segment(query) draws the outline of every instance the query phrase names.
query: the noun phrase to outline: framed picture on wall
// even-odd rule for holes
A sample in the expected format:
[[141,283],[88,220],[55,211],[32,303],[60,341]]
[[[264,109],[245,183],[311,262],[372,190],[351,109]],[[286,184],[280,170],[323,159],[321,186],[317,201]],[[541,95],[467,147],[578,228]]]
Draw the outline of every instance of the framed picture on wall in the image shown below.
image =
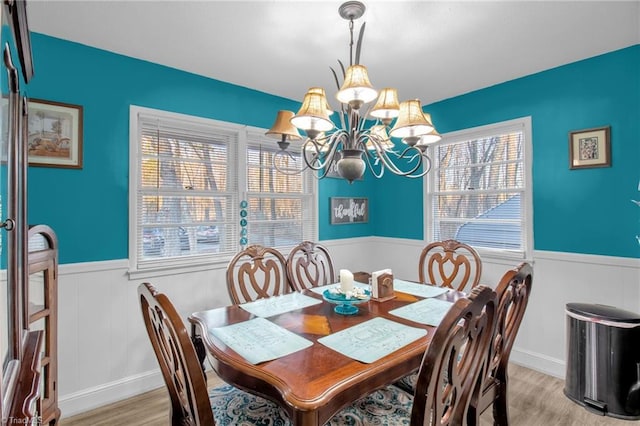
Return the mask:
[[611,167],[611,161],[610,132],[610,126],[576,131],[569,132],[569,149],[570,169],[602,167]]
[[337,197],[330,197],[330,224],[368,223],[368,213],[369,209],[368,204],[368,198]]
[[30,99],[28,105],[28,157],[29,165],[36,166],[70,168],[82,169],[83,154],[82,150],[83,140],[83,110],[82,106],[42,100]]

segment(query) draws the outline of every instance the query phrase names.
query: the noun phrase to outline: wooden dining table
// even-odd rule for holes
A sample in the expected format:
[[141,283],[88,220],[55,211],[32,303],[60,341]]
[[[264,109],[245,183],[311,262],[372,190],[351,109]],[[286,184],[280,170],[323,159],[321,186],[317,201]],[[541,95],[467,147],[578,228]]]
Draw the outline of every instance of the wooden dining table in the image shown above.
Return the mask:
[[[237,353],[209,331],[213,328],[227,326],[250,320],[256,317],[239,305],[235,305],[193,313],[189,318],[193,333],[200,336],[209,354],[208,358],[218,376],[224,381],[246,391],[274,401],[286,411],[293,424],[308,426],[323,425],[338,411],[375,390],[390,384],[418,369],[424,354],[432,339],[434,327],[401,318],[388,312],[422,299],[414,295],[396,291],[393,299],[380,302],[371,300],[357,305],[358,313],[354,315],[341,315],[334,311],[335,305],[324,300],[322,294],[306,289],[304,295],[319,299],[322,303],[268,317],[271,322],[313,342],[311,346],[279,358],[264,362],[253,364]],[[427,329],[426,335],[373,362],[365,363],[346,356],[320,343],[318,339],[379,317],[414,327]],[[465,293],[450,291],[435,298],[454,302]]]

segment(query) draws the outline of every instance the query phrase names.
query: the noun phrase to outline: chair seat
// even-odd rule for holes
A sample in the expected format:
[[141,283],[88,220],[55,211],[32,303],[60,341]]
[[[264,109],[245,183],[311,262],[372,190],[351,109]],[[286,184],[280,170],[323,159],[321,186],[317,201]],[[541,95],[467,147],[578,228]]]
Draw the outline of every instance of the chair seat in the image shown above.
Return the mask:
[[393,384],[404,391],[413,394],[415,390],[418,377],[418,371],[410,374],[402,378]]
[[287,415],[283,410],[274,403],[266,399],[243,391],[230,385],[223,385],[209,390],[209,398],[213,412],[216,426],[227,425],[288,426],[292,424]]
[[395,426],[410,425],[411,413],[413,402],[413,396],[394,386],[387,386],[368,395],[358,400],[334,416],[330,421],[326,423],[326,426],[361,426],[376,425]]

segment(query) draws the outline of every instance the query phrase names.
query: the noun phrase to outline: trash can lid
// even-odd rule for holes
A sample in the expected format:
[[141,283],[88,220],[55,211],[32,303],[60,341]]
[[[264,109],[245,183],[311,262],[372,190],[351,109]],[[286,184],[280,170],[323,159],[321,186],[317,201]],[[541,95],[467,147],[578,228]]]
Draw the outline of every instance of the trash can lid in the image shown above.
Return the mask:
[[573,303],[569,303],[565,306],[567,311],[583,316],[592,318],[595,320],[613,321],[623,323],[640,324],[640,314],[624,310],[611,306],[599,304]]

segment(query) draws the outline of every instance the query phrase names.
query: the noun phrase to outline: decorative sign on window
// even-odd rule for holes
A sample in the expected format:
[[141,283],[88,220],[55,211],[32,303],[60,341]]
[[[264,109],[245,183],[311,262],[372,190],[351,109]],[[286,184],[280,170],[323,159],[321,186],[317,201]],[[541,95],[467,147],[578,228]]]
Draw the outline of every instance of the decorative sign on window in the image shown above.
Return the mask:
[[330,200],[330,224],[337,224],[360,223],[368,223],[368,198],[352,198],[332,197]]

